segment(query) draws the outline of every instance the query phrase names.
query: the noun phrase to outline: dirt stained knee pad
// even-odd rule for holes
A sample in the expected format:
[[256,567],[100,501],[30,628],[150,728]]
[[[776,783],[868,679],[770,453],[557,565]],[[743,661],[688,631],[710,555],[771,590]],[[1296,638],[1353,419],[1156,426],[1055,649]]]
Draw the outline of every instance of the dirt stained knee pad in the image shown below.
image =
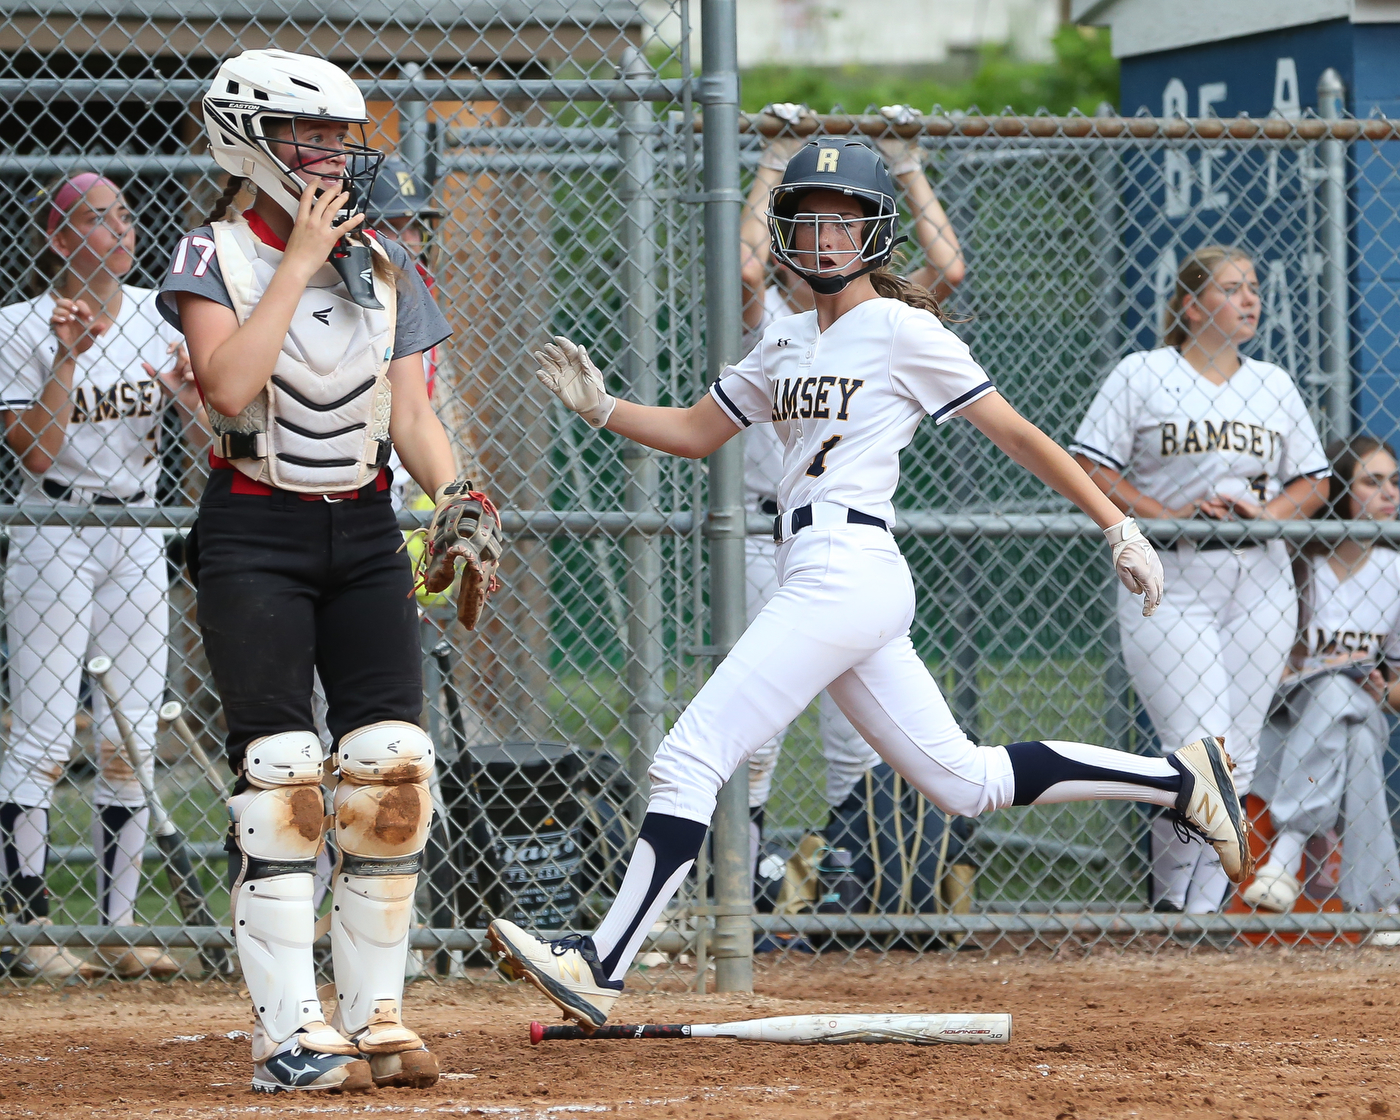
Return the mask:
[[394,785],[359,785],[342,780],[335,793],[336,841],[343,853],[362,857],[383,859],[415,854],[425,848],[432,811],[431,795],[426,783],[402,783]]
[[253,789],[229,799],[228,804],[233,817],[240,850],[254,859],[289,860],[313,860],[320,850],[325,820],[321,786],[299,785],[260,790]]

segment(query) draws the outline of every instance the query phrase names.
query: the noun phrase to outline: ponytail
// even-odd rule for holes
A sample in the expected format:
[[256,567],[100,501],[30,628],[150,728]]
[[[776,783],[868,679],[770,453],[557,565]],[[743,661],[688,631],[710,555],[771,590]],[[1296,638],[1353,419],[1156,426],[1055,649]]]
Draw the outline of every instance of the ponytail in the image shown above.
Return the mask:
[[906,278],[897,275],[885,265],[868,274],[872,286],[879,297],[897,300],[915,308],[930,311],[941,320],[946,321],[947,317],[937,299],[929,289]]
[[228,211],[239,193],[250,183],[246,177],[229,175],[222,197],[217,201],[203,223],[212,224],[217,221],[226,220]]

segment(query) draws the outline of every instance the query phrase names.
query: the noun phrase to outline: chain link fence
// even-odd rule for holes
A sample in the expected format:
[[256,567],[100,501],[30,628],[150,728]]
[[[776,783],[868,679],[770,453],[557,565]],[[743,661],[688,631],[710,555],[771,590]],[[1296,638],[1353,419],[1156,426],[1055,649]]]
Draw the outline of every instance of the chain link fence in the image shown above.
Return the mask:
[[[230,976],[221,711],[201,651],[182,546],[207,469],[200,417],[159,384],[171,338],[121,313],[70,391],[68,436],[90,473],[48,472],[14,422],[43,392],[50,312],[46,221],[57,184],[88,170],[116,181],[136,238],[121,278],[131,307],[157,286],[180,236],[201,222],[223,186],[205,147],[197,103],[222,57],[253,46],[312,52],[342,65],[366,93],[375,145],[396,154],[429,188],[436,219],[423,257],[455,335],[432,356],[432,394],[461,460],[501,504],[509,548],[483,630],[465,634],[443,602],[421,599],[426,724],[439,748],[435,819],[420,887],[413,968],[433,976],[481,974],[480,928],[492,913],[543,929],[588,928],[610,901],[645,805],[646,764],[668,726],[743,623],[734,546],[759,546],[772,521],[755,502],[737,518],[741,475],[731,452],[702,465],[656,455],[579,424],[536,384],[530,348],[552,333],[583,340],[617,391],[642,402],[689,404],[737,339],[739,190],[781,121],[736,117],[737,72],[710,38],[733,5],[673,3],[406,4],[357,10],[245,2],[98,7],[71,2],[4,5],[0,34],[3,331],[0,382],[11,430],[4,451],[6,756],[0,814],[7,909],[0,950],[11,977]],[[955,328],[1014,405],[1068,445],[1110,369],[1130,353],[1154,348],[1179,262],[1205,242],[1237,244],[1256,261],[1263,319],[1245,353],[1285,369],[1323,440],[1363,431],[1388,440],[1397,422],[1396,140],[1388,125],[935,116],[892,125],[884,117],[822,118],[799,127],[918,145],[968,269],[947,304]],[[750,929],[761,953],[1183,941],[1351,940],[1399,928],[1381,866],[1365,895],[1350,894],[1362,845],[1394,846],[1398,761],[1382,711],[1347,674],[1400,631],[1400,584],[1375,579],[1372,599],[1391,627],[1324,637],[1304,655],[1362,654],[1328,674],[1357,714],[1311,761],[1333,792],[1303,833],[1301,900],[1276,915],[1228,899],[1221,914],[1153,911],[1152,816],[1127,803],[1008,810],[973,822],[943,817],[883,766],[860,765],[844,791],[827,786],[831,723],[817,704],[788,731],[758,827],[747,828],[741,774],[722,808],[715,844],[640,958],[648,979],[743,987]],[[1097,530],[962,424],[923,428],[905,454],[899,532],[921,593],[914,637],[968,731],[984,743],[1059,736],[1152,753],[1162,745],[1125,654],[1115,590]],[[1318,568],[1343,540],[1379,541],[1368,571],[1384,569],[1400,534],[1381,514],[1366,524],[1158,519],[1150,530],[1172,563],[1261,555]],[[183,845],[150,822],[93,657],[116,662],[107,678]],[[1285,703],[1268,713],[1267,758],[1295,758],[1304,718]],[[702,7],[709,16],[704,80],[689,35]],[[411,482],[401,496],[406,531],[425,519]],[[47,888],[47,923],[26,893],[37,873]],[[1273,609],[1293,618],[1297,598],[1274,583]],[[1195,675],[1192,649],[1175,649],[1175,675]],[[1284,657],[1254,701],[1270,709]]]

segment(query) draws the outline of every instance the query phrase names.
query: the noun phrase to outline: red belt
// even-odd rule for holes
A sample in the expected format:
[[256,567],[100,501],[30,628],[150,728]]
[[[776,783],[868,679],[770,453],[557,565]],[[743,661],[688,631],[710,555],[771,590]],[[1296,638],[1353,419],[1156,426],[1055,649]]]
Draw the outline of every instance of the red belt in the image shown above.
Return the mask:
[[212,464],[214,469],[227,469],[233,472],[230,488],[232,494],[270,496],[277,493],[292,495],[304,501],[317,501],[321,500],[334,501],[358,497],[366,489],[372,485],[376,492],[388,489],[389,484],[386,469],[381,468],[372,483],[368,483],[363,487],[351,490],[323,493],[305,493],[280,490],[250,477],[232,466],[222,467],[217,464]]

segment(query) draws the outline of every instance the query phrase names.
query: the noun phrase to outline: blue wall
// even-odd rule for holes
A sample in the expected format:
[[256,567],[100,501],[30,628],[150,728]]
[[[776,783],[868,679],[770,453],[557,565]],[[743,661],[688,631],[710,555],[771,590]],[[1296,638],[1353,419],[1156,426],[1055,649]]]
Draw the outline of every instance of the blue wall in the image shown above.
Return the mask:
[[[1141,107],[1153,115],[1168,113],[1265,116],[1277,108],[1316,109],[1316,82],[1326,67],[1337,69],[1347,89],[1347,109],[1362,117],[1378,112],[1400,117],[1400,24],[1354,25],[1345,20],[1335,20],[1122,60],[1121,80],[1123,112],[1134,113]],[[1400,142],[1380,145],[1358,144],[1350,149],[1349,187],[1353,250],[1348,267],[1352,288],[1351,345],[1356,425],[1388,438],[1400,437]],[[1283,220],[1286,213],[1296,214],[1297,191],[1308,189],[1297,175],[1296,154],[1279,152],[1280,183],[1293,183],[1293,196],[1283,191],[1274,210],[1259,208],[1260,198],[1243,190],[1244,182],[1258,172],[1249,156],[1227,166],[1212,162],[1212,184],[1229,202],[1213,210],[1200,190],[1200,152],[1190,155],[1197,175],[1187,212],[1167,217],[1152,249],[1161,254],[1182,252],[1208,239],[1234,240],[1257,254],[1262,280],[1268,266],[1282,268],[1294,297],[1293,316],[1299,335],[1293,374],[1306,383],[1309,371],[1302,329],[1308,234],[1298,223]],[[1130,177],[1124,204],[1144,221],[1163,195],[1147,176]],[[1273,334],[1268,356],[1285,365],[1277,315],[1263,330]],[[1155,266],[1144,250],[1134,255],[1140,269]],[[1231,191],[1232,170],[1240,185]],[[1148,325],[1145,320],[1137,325],[1144,336]]]

